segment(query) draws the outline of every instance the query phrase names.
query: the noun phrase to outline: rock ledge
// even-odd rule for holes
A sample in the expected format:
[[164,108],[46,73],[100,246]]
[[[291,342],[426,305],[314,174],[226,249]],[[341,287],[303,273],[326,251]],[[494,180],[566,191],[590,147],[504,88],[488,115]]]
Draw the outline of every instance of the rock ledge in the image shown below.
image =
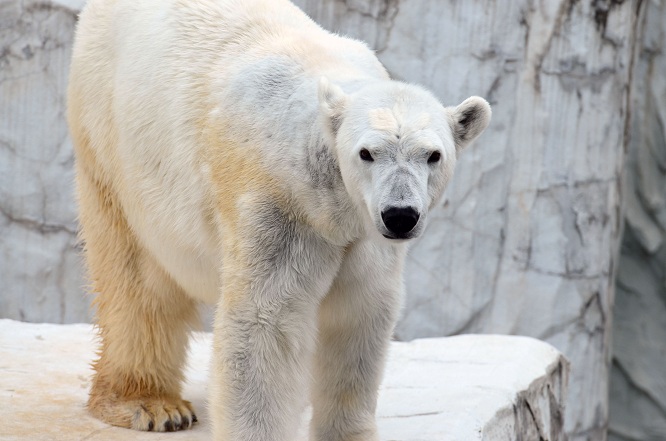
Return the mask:
[[[465,335],[453,337],[417,340],[407,343],[393,343],[389,363],[380,395],[377,416],[382,440],[403,441],[543,440],[548,441],[563,440],[563,415],[569,364],[559,352],[547,344],[531,338],[493,335]],[[89,365],[94,356],[94,330],[87,324],[68,325],[32,324],[0,319],[0,421],[4,421],[1,438],[5,441],[32,440],[70,440],[107,441],[132,439],[142,441],[208,440],[206,398],[211,334],[196,332],[191,345],[184,396],[196,405],[201,422],[191,431],[163,434],[134,432],[109,426],[88,415],[84,407],[91,372]],[[307,440],[305,420],[300,440]]]

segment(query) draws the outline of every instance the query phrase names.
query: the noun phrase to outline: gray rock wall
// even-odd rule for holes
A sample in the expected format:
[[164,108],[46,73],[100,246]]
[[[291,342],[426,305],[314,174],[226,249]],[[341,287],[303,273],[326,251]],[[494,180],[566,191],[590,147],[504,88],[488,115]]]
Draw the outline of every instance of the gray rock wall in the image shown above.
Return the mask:
[[642,440],[659,441],[666,439],[666,51],[666,1],[646,1],[641,37],[637,42],[636,58],[632,86],[631,139],[627,156],[624,201],[626,205],[626,221],[617,275],[613,333],[613,360],[611,382],[610,439],[616,441]]
[[28,321],[69,322],[86,321],[90,318],[88,298],[82,296],[83,279],[76,237],[76,214],[73,195],[73,154],[65,120],[65,91],[77,9],[56,2],[0,0],[0,316]]

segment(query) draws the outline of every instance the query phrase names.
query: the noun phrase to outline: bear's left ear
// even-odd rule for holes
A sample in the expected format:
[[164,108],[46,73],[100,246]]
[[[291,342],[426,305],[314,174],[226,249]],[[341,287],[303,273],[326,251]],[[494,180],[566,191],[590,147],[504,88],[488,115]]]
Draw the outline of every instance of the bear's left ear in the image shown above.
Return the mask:
[[337,133],[342,123],[342,117],[348,101],[348,96],[344,93],[340,87],[334,84],[330,83],[326,77],[321,77],[319,84],[319,88],[318,92],[320,113],[325,134],[334,146]]
[[490,106],[486,100],[477,96],[473,96],[468,98],[455,108],[452,107],[446,108],[451,117],[451,126],[457,153],[465,148],[485,130],[490,121],[492,112]]

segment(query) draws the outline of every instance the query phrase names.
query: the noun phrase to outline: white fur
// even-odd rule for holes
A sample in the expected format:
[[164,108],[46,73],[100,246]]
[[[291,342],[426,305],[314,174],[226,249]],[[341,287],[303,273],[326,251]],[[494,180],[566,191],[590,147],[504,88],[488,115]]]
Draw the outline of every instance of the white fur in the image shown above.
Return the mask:
[[[404,240],[389,240],[381,213],[390,207],[413,207],[421,217],[407,238],[417,237],[425,228],[428,210],[436,203],[453,173],[458,152],[484,130],[490,120],[490,109],[485,101],[475,97],[455,108],[445,109],[427,90],[392,80],[365,44],[327,33],[286,0],[90,0],[82,14],[74,53],[72,83],[82,97],[81,126],[89,133],[98,162],[119,196],[124,216],[144,248],[192,298],[219,303],[216,320],[211,405],[215,440],[290,441],[303,406],[308,373],[314,368],[312,440],[377,440],[374,412],[385,352],[401,304]],[[234,143],[234,159],[248,159],[268,184],[247,184],[259,179],[254,171],[224,187],[219,180],[234,174],[213,158],[225,156],[201,140],[215,137]],[[360,149],[369,150],[374,162],[360,160]],[[427,159],[437,150],[442,158],[431,165]],[[118,140],[111,149],[104,144],[111,138]]]

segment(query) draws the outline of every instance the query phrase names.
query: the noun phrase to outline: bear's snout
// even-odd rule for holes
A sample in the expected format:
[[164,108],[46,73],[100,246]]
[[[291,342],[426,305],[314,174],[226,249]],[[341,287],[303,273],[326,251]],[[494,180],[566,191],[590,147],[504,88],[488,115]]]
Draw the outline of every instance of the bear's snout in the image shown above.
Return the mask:
[[414,229],[420,217],[419,213],[412,207],[390,207],[382,212],[381,216],[384,224],[388,230],[393,236],[389,236],[385,235],[385,237],[392,239],[403,239],[407,238],[409,233]]

